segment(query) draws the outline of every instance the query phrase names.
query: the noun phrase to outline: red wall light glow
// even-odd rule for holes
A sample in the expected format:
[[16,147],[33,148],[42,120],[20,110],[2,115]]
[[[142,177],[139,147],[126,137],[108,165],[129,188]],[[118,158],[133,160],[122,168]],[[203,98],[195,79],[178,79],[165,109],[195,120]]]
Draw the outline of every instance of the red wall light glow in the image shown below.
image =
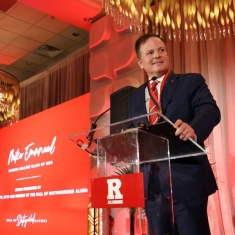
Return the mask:
[[88,115],[89,103],[89,94],[83,96],[57,106],[22,120],[17,123],[7,127],[0,129],[0,230],[1,235],[68,235],[83,235],[87,234],[87,207],[89,203],[88,192],[90,165],[90,159],[87,153],[77,147],[75,143],[68,139],[69,135],[89,129],[90,124]]

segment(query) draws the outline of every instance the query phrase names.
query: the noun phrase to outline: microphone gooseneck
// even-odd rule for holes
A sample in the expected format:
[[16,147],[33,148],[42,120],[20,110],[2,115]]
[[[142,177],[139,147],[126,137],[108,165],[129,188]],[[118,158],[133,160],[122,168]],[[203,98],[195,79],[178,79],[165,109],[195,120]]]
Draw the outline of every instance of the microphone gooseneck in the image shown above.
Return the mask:
[[91,127],[89,135],[86,137],[88,141],[88,146],[86,147],[90,147],[91,144],[93,140],[93,136],[95,132],[94,130],[95,130],[97,126],[97,122],[100,118],[101,117],[107,112],[116,106],[124,100],[130,96],[134,93],[141,87],[145,84],[146,84],[151,81],[155,81],[157,78],[158,77],[154,76],[136,89],[128,94],[128,95],[123,98],[103,112],[95,119],[94,123],[91,124]]

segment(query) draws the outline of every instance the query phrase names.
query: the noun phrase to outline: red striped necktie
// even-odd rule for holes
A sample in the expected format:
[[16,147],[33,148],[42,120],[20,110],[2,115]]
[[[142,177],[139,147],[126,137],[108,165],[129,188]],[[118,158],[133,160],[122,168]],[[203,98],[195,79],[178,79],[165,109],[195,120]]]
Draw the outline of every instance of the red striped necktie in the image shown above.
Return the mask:
[[[150,86],[149,92],[150,90],[150,95],[153,97],[156,102],[155,103],[151,97],[150,96],[149,109],[149,113],[158,112],[156,111],[161,111],[160,104],[159,99],[158,101],[158,97],[157,84],[159,83],[158,81],[154,81]],[[160,117],[159,114],[153,114],[149,116],[149,121],[150,125],[156,124],[159,120]]]

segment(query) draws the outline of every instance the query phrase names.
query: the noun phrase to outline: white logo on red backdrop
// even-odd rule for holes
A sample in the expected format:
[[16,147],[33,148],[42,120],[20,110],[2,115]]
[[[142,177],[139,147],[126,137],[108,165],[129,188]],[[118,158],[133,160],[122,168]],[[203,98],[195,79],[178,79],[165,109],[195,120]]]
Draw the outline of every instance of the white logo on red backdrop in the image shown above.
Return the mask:
[[6,219],[6,222],[10,223],[15,222],[17,227],[21,226],[25,228],[26,228],[27,224],[30,223],[35,224],[33,223],[38,223],[43,224],[41,223],[46,223],[49,221],[46,219],[37,219],[36,217],[36,213],[32,213],[34,214],[26,215],[27,214],[21,215],[22,214],[17,215],[16,219],[9,219],[11,218]]
[[15,151],[13,148],[10,152],[8,160],[8,165],[13,162],[15,163],[19,160],[23,158],[24,158],[25,161],[29,161],[28,160],[31,156],[36,157],[36,156],[38,157],[42,154],[48,153],[53,154],[55,150],[56,136],[55,136],[52,141],[50,145],[42,147],[41,146],[34,149],[32,147],[34,144],[35,143],[31,143],[25,147],[25,151],[24,152],[20,152],[19,148]]

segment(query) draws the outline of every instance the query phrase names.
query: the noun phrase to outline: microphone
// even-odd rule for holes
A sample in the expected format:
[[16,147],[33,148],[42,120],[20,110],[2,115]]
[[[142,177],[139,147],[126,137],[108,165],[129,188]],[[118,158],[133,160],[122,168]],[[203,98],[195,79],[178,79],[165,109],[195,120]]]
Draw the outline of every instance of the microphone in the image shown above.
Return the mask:
[[103,115],[116,106],[124,100],[140,89],[143,85],[147,84],[151,81],[154,81],[158,78],[155,76],[153,77],[144,83],[136,89],[135,90],[131,92],[123,98],[113,105],[99,115],[94,122],[94,123],[91,124],[90,132],[88,136],[86,137],[88,141],[88,145],[87,147],[89,148],[93,140],[93,138],[97,124],[96,124],[97,122]]

